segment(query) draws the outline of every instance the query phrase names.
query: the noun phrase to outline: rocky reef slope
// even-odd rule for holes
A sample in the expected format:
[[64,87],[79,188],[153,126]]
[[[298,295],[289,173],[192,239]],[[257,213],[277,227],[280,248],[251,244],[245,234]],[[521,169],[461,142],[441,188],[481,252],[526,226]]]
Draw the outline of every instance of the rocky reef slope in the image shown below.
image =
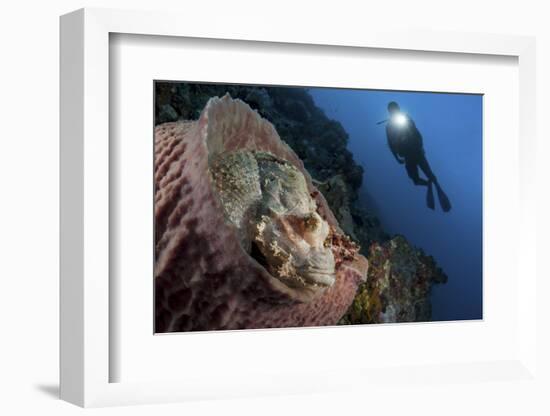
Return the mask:
[[411,246],[403,236],[397,236],[392,239],[383,243],[374,243],[370,246],[368,255],[369,269],[367,281],[360,285],[353,302],[347,313],[341,320],[341,324],[408,322],[430,321],[431,317],[431,310],[430,293],[432,284],[445,283],[447,278],[442,269],[437,266],[433,257],[426,255],[423,251]]
[[358,195],[363,179],[363,168],[354,162],[353,156],[347,148],[348,135],[340,123],[327,118],[321,109],[316,106],[306,88],[271,87],[267,88],[241,85],[199,84],[157,82],[155,97],[155,124],[183,120],[196,120],[211,97],[229,94],[246,102],[262,116],[274,125],[279,135],[292,149],[303,162],[315,185],[322,193],[344,232],[359,244],[362,254],[368,257],[370,264],[367,281],[360,286],[353,304],[341,320],[341,324],[420,321],[429,321],[431,317],[430,292],[432,284],[445,282],[447,278],[441,269],[436,266],[434,259],[410,245],[404,237],[398,236],[392,239],[382,228],[379,220],[360,205]]

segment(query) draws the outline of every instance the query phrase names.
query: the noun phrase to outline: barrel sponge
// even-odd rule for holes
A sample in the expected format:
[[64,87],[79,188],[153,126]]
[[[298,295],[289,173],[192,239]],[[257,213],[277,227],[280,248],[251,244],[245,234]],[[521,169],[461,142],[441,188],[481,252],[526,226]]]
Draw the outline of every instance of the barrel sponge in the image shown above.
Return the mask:
[[[358,253],[358,248],[342,231],[321,193],[313,186],[312,181],[302,162],[287,144],[281,140],[272,124],[261,117],[245,103],[227,95],[221,98],[215,97],[210,99],[197,121],[180,121],[161,124],[155,128],[155,167],[154,171],[155,197],[155,263],[154,270],[155,306],[155,332],[173,332],[206,330],[315,326],[336,324],[352,303],[359,284],[366,278],[368,261]],[[318,216],[330,226],[330,235],[326,243],[331,249],[334,260],[334,283],[327,286],[313,284],[301,286],[289,284],[273,274],[261,254],[242,245],[238,229],[228,220],[212,174],[213,161],[220,155],[244,150],[269,154],[290,164],[304,176],[306,185]]]

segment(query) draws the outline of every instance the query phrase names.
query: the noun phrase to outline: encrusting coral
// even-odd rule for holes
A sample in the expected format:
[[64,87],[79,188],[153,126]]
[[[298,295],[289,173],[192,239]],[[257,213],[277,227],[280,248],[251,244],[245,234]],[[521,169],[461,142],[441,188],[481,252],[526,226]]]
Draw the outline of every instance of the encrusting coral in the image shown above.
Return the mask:
[[158,125],[155,130],[155,332],[327,325],[336,324],[352,303],[358,286],[366,278],[367,260],[358,253],[358,247],[344,234],[322,195],[316,189],[302,162],[288,145],[282,141],[273,126],[245,103],[227,96],[210,99],[196,122],[182,121]]
[[432,284],[437,283],[445,283],[447,278],[442,269],[436,266],[433,257],[425,255],[422,251],[411,246],[403,236],[397,236],[383,244],[375,243],[370,247],[368,276],[366,281],[360,285],[356,297],[347,313],[342,319],[341,324],[354,324],[428,321],[431,317],[431,310],[430,295]]

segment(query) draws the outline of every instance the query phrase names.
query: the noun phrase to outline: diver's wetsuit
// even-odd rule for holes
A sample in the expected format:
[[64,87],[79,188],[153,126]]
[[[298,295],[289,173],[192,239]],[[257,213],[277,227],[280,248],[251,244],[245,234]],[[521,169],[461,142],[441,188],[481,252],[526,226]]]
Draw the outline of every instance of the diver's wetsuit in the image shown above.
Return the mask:
[[[444,212],[449,212],[452,207],[449,199],[441,187],[426,158],[423,146],[423,139],[414,122],[411,118],[401,112],[399,106],[396,102],[393,101],[388,104],[388,110],[390,117],[386,125],[387,140],[391,151],[396,160],[401,164],[405,164],[406,170],[408,175],[416,185],[427,186],[426,203],[429,209],[435,209],[435,205],[432,185],[435,185],[439,202]],[[419,172],[419,168],[423,171],[428,180],[420,178]]]
[[[393,155],[400,164],[404,163],[408,175],[416,185],[428,185],[429,181],[436,183],[438,182],[425,156],[422,137],[413,120],[408,116],[406,124],[398,126],[390,120],[386,125],[386,129],[388,144]],[[428,181],[420,178],[418,168],[420,168],[427,177]],[[404,160],[400,159],[401,156]]]

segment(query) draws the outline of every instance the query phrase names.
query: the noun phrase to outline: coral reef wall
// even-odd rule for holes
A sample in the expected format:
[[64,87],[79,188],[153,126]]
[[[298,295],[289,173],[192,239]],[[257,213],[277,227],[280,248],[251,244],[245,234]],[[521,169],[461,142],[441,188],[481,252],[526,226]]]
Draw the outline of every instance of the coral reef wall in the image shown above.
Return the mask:
[[[445,282],[444,276],[433,260],[413,247],[402,237],[392,240],[382,227],[378,218],[365,210],[359,202],[358,192],[362,184],[363,168],[354,161],[353,156],[347,148],[348,135],[340,123],[327,117],[321,109],[317,107],[306,88],[271,87],[267,88],[252,86],[238,85],[156,82],[155,124],[181,120],[196,120],[209,99],[214,96],[222,96],[227,93],[246,102],[274,125],[279,135],[294,151],[303,162],[315,185],[323,194],[343,231],[359,244],[361,251],[375,267],[370,268],[367,280],[360,288],[356,300],[340,323],[361,323],[419,321],[430,321],[430,306],[429,295],[431,284]],[[402,288],[402,292],[379,289],[371,293],[381,280],[379,263],[402,262],[405,258],[413,265],[405,270],[393,267],[392,282]],[[421,279],[423,286],[422,290],[407,286]],[[386,253],[383,262],[380,258],[381,252]],[[397,248],[390,248],[397,244]]]

